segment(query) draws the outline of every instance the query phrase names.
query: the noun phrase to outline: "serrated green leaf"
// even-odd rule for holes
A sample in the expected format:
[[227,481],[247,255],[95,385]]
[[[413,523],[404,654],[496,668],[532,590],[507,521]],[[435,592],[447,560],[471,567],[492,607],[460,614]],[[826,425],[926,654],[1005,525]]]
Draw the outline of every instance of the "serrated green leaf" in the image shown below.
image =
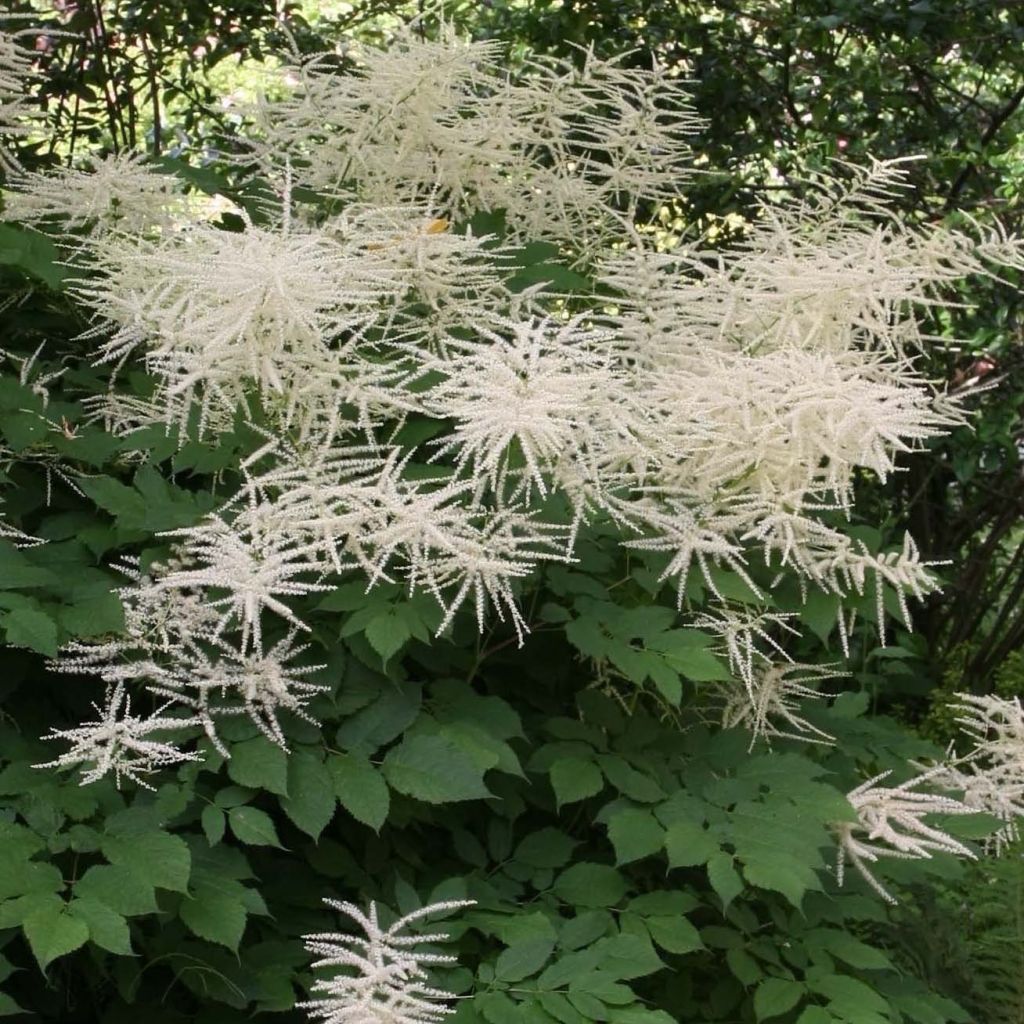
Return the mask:
[[653,803],[664,799],[666,795],[659,784],[647,775],[637,770],[621,757],[614,755],[599,755],[597,761],[606,778],[619,792],[633,800],[644,803]]
[[483,772],[477,762],[461,748],[440,735],[421,734],[408,736],[386,755],[381,769],[389,785],[400,793],[428,803],[436,804],[483,798],[492,795],[483,782]]
[[187,892],[191,866],[191,856],[187,844],[179,837],[160,831],[153,831],[127,837],[109,836],[102,840],[103,853],[111,863],[125,867],[151,886],[182,892]]
[[665,950],[677,954],[683,954],[705,948],[696,927],[684,916],[650,916],[645,919],[647,927],[654,941]]
[[651,812],[643,809],[627,808],[611,814],[608,820],[609,837],[616,852],[616,861],[620,865],[641,859],[661,851],[665,837],[665,831]]
[[405,645],[412,635],[408,622],[393,610],[389,610],[369,621],[364,631],[367,639],[385,663]]
[[40,967],[44,971],[52,961],[81,947],[89,938],[89,929],[85,922],[74,917],[69,913],[66,904],[59,907],[46,907],[27,916],[22,924],[26,937]]
[[54,290],[60,289],[69,271],[63,264],[64,260],[52,241],[44,234],[29,228],[5,223],[0,225],[0,265],[12,266],[41,281]]
[[119,955],[132,955],[132,950],[128,925],[123,916],[94,898],[79,898],[72,901],[69,906],[69,913],[85,923],[88,928],[90,940],[101,948]]
[[542,968],[549,958],[554,948],[554,940],[545,938],[528,939],[514,944],[500,954],[495,964],[495,975],[498,980],[510,983],[519,981],[535,974]]
[[387,817],[390,805],[390,796],[387,785],[378,770],[366,759],[351,754],[343,755],[334,754],[327,759],[327,767],[331,780],[334,794],[343,807],[357,820],[379,832]]
[[223,945],[233,951],[237,949],[246,925],[247,911],[244,903],[232,888],[210,882],[202,882],[195,886],[192,897],[183,901],[178,912],[186,927],[201,938]]
[[231,746],[231,758],[227,763],[228,776],[239,785],[257,789],[264,789],[282,796],[288,795],[288,754],[264,736],[260,735]]
[[705,863],[713,856],[720,852],[720,847],[713,835],[696,822],[680,820],[672,823],[667,829],[664,839],[670,867],[678,867],[693,866]]
[[554,790],[558,807],[585,799],[600,792],[605,787],[602,775],[595,762],[579,757],[566,757],[553,762],[550,771],[551,784]]
[[299,748],[293,750],[288,760],[288,796],[282,799],[282,807],[294,824],[316,840],[335,814],[336,802],[332,777],[317,751]]
[[627,892],[627,882],[623,875],[613,867],[594,863],[580,863],[569,868],[558,877],[552,888],[554,894],[569,904],[586,907],[607,907],[616,905]]
[[200,820],[203,830],[208,842],[212,847],[222,840],[226,829],[226,815],[219,807],[208,805],[202,809]]
[[707,869],[710,883],[722,902],[724,911],[743,889],[743,882],[733,866],[733,857],[727,853],[719,852],[707,860]]
[[337,744],[347,751],[358,751],[369,754],[390,742],[406,730],[419,715],[422,699],[422,687],[412,683],[403,683],[398,685],[388,684],[377,699],[348,718],[337,730]]
[[770,977],[765,979],[759,984],[754,996],[754,1009],[757,1020],[762,1021],[784,1014],[795,1006],[804,995],[805,989],[803,984],[789,979]]
[[133,916],[152,913],[157,910],[153,886],[138,875],[133,869],[120,865],[94,865],[86,870],[74,886],[74,895],[79,898],[94,898],[123,916]]
[[52,657],[56,656],[58,647],[56,625],[52,618],[43,612],[29,607],[19,607],[0,615],[0,623],[5,629],[7,642],[13,646],[28,648],[42,654]]
[[555,868],[564,866],[571,859],[573,850],[580,844],[561,830],[549,827],[533,832],[520,841],[513,854],[513,861],[540,868]]
[[282,848],[272,819],[266,812],[251,806],[232,807],[228,812],[228,821],[234,835],[242,842],[249,845],[264,845]]

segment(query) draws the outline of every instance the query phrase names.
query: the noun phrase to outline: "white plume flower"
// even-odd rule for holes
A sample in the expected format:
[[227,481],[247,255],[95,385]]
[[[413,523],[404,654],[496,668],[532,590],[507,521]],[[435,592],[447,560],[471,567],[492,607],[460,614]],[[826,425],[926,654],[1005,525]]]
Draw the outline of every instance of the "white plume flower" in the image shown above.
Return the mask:
[[53,729],[45,738],[49,740],[64,740],[71,743],[71,749],[52,761],[34,766],[40,768],[82,766],[81,785],[87,785],[113,772],[118,787],[125,777],[147,789],[153,789],[144,777],[165,766],[200,759],[198,755],[181,751],[171,743],[150,738],[152,734],[172,733],[199,723],[197,719],[161,716],[166,706],[148,717],[132,715],[130,699],[122,682],[109,688],[103,709],[94,704],[99,720],[69,729]]
[[[19,30],[11,31],[0,29],[0,136],[23,136],[31,130],[24,121],[30,110],[27,88],[34,71],[30,52],[25,48],[21,41],[26,32]],[[12,173],[18,173],[21,169],[18,159],[4,145],[0,143],[0,169]]]
[[962,801],[974,809],[994,816],[1004,824],[987,841],[986,846],[997,854],[1021,837],[1020,819],[1024,818],[1024,711],[1019,697],[1007,699],[993,694],[981,695],[959,692],[950,707],[958,714],[957,721],[974,742],[974,748],[959,759],[951,752],[945,761],[930,771],[936,788],[961,794]]
[[792,660],[769,630],[775,629],[795,635],[799,635],[788,621],[796,616],[790,613],[772,613],[747,609],[739,609],[723,606],[710,613],[703,613],[695,617],[694,625],[719,637],[731,669],[746,685],[752,703],[756,703],[755,684],[755,660],[771,665],[772,656],[759,646],[759,642],[788,660]]
[[868,866],[882,857],[905,859],[930,859],[933,852],[944,852],[975,859],[974,852],[958,840],[939,829],[926,823],[924,819],[929,814],[960,815],[977,813],[975,809],[952,797],[917,791],[917,787],[929,784],[933,779],[934,769],[895,787],[883,787],[876,785],[892,773],[887,771],[868,780],[846,795],[857,814],[857,821],[836,823],[834,827],[839,843],[836,879],[842,884],[847,860],[853,865],[874,890],[888,902],[895,903],[895,899],[872,874]]
[[150,586],[152,593],[205,590],[208,605],[221,613],[214,631],[218,636],[229,626],[241,630],[241,650],[262,653],[263,615],[265,611],[275,612],[297,630],[309,629],[282,598],[333,589],[318,581],[326,569],[314,543],[300,543],[274,522],[274,506],[253,501],[230,521],[219,515],[211,515],[197,526],[169,532],[182,540],[179,555],[184,565],[154,580]]
[[[576,320],[563,324],[541,321],[509,322],[501,334],[479,327],[476,341],[464,344],[433,366],[447,378],[427,393],[423,405],[433,416],[453,420],[452,432],[436,442],[435,459],[453,452],[458,470],[469,468],[476,479],[487,484],[498,496],[529,498],[534,491],[545,497],[556,465],[565,459],[574,463],[584,477],[597,483],[603,456],[615,437],[630,433],[630,411],[633,401],[604,351],[605,336],[582,329]],[[522,460],[521,468],[510,463],[516,457]]]
[[179,179],[172,175],[156,171],[138,153],[123,153],[100,157],[88,156],[80,166],[19,175],[10,182],[11,190],[5,197],[2,219],[42,226],[56,225],[70,238],[78,231],[94,238],[115,230],[126,236],[149,234],[153,229],[167,228],[186,216],[187,204]]
[[287,750],[287,742],[279,718],[280,713],[287,712],[315,725],[316,721],[305,708],[313,697],[328,690],[326,686],[309,682],[302,677],[322,669],[324,665],[295,666],[290,663],[308,649],[308,645],[296,646],[293,632],[264,651],[240,651],[221,637],[216,637],[208,644],[191,644],[178,655],[168,670],[159,674],[157,684],[148,686],[150,691],[189,708],[218,750],[226,757],[230,755],[217,735],[217,719],[245,714],[271,742]]
[[754,668],[751,682],[744,690],[731,683],[717,687],[723,702],[721,723],[724,728],[742,727],[751,733],[751,750],[759,738],[784,738],[814,743],[833,744],[835,738],[811,723],[801,714],[801,702],[826,697],[810,684],[842,677],[843,673],[830,666],[793,663],[774,663]]
[[371,902],[365,913],[353,904],[327,899],[325,903],[353,920],[362,930],[362,935],[333,932],[307,935],[305,941],[307,951],[318,958],[313,965],[314,969],[331,968],[337,972],[331,978],[316,981],[312,987],[318,998],[297,1005],[309,1011],[311,1019],[329,1024],[436,1024],[454,1012],[449,1004],[453,994],[429,985],[429,968],[455,963],[456,957],[416,948],[442,942],[449,937],[444,933],[425,934],[406,933],[409,926],[430,915],[449,912],[473,905],[475,900],[446,901],[428,905],[400,918],[387,929],[380,926],[376,903]]
[[631,217],[641,194],[656,198],[672,192],[680,176],[680,158],[687,153],[685,139],[699,124],[679,86],[663,69],[637,70],[586,53],[579,69],[571,61],[531,60],[513,75],[496,42],[461,39],[451,25],[443,22],[437,39],[421,39],[414,26],[400,26],[386,51],[366,44],[352,45],[346,53],[353,71],[339,74],[330,56],[320,56],[284,70],[298,84],[292,94],[276,102],[261,102],[253,113],[259,132],[254,148],[263,166],[273,170],[287,160],[301,183],[330,194],[346,194],[383,207],[433,198],[454,221],[466,220],[474,213],[505,209],[510,230],[519,238],[553,237],[579,246],[602,222],[620,224]]

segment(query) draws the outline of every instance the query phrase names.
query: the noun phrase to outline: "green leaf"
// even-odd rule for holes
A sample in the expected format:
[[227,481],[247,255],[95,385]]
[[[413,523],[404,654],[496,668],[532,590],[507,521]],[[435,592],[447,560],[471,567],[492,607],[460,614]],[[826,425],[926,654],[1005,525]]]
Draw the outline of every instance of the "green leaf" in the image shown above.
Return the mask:
[[875,1013],[888,1018],[888,1002],[871,987],[855,978],[845,975],[827,975],[808,979],[808,987],[813,991],[824,996],[830,1000],[830,1008],[845,1017],[856,1019],[858,1013]]
[[231,757],[227,764],[228,776],[240,785],[256,789],[264,789],[285,797],[288,793],[288,755],[284,750],[262,735],[234,744],[231,748]]
[[74,636],[85,638],[96,637],[119,632],[124,629],[124,608],[117,595],[111,592],[106,594],[88,598],[76,604],[61,607],[59,614],[61,627]]
[[0,265],[13,266],[38,279],[52,289],[57,290],[68,275],[68,269],[62,265],[63,258],[51,240],[42,233],[28,228],[0,223]]
[[6,899],[32,893],[59,892],[65,885],[60,870],[53,864],[30,861],[24,856],[22,851],[0,847],[0,899]]
[[215,845],[222,840],[226,829],[226,815],[219,807],[208,805],[201,811],[201,824],[205,835],[210,846]]
[[713,889],[722,901],[724,911],[732,901],[743,890],[743,882],[733,866],[733,857],[727,853],[719,852],[707,860],[707,868],[709,879]]
[[[835,1018],[826,1010],[822,1007],[818,1006],[807,1006],[797,1019],[796,1024],[835,1024]],[[943,1020],[942,1024],[946,1024]]]
[[439,735],[420,734],[408,736],[388,753],[382,765],[382,771],[390,786],[399,792],[428,803],[437,804],[490,797],[491,793],[483,783],[483,772],[473,757],[460,747]]
[[587,907],[602,907],[613,906],[622,900],[627,890],[627,883],[622,874],[613,867],[594,863],[580,863],[569,868],[559,876],[552,888],[554,894],[569,904]]
[[124,917],[100,901],[92,898],[79,898],[72,901],[69,907],[69,913],[87,925],[91,941],[102,948],[119,955],[132,955],[129,929]]
[[102,842],[102,851],[111,863],[125,867],[150,885],[179,892],[187,892],[191,868],[191,857],[188,845],[179,837],[158,830],[125,837],[111,836],[105,837]]
[[616,861],[620,865],[641,859],[661,851],[665,837],[665,831],[650,811],[632,808],[628,808],[617,812],[609,817],[608,826],[609,837],[616,851]]
[[759,984],[754,996],[754,1009],[757,1021],[761,1021],[784,1014],[798,1003],[804,994],[805,986],[801,983],[788,979],[768,977]]
[[654,941],[664,949],[672,953],[683,954],[702,949],[704,945],[697,929],[688,919],[682,916],[667,917],[663,916],[646,917],[646,925]]
[[34,565],[26,555],[5,541],[0,541],[0,589],[30,588],[39,586],[50,587],[58,586],[62,583],[60,577],[49,569]]
[[52,657],[56,656],[58,647],[56,624],[49,616],[38,610],[28,607],[19,607],[3,614],[0,621],[6,631],[7,642],[13,646],[28,648],[42,654]]
[[558,808],[597,794],[603,789],[604,783],[601,772],[594,762],[578,757],[567,757],[555,761],[550,770],[551,783],[555,793]]
[[524,838],[515,849],[512,860],[539,868],[560,868],[571,860],[573,850],[580,844],[561,830],[549,827],[534,832]]
[[506,982],[516,982],[537,973],[549,959],[554,947],[553,939],[539,938],[516,943],[501,953],[495,964],[495,975],[498,980]]
[[29,1013],[18,1004],[7,994],[0,992],[0,1017],[9,1016],[16,1016]]
[[884,952],[859,940],[846,931],[819,929],[808,934],[807,939],[809,945],[812,940],[819,942],[830,953],[852,967],[871,970],[884,970],[893,968],[893,963]]
[[409,727],[419,714],[422,700],[422,688],[412,683],[403,683],[399,685],[389,685],[375,701],[346,720],[337,730],[337,743],[347,751],[357,750],[369,754],[396,738]]
[[670,825],[665,834],[665,843],[670,867],[680,867],[693,866],[705,863],[720,851],[719,845],[713,836],[698,823],[686,820],[679,820]]
[[406,644],[413,634],[406,619],[392,609],[370,621],[364,630],[367,640],[385,663]]
[[648,939],[644,936],[624,933],[600,940],[594,945],[593,950],[599,957],[599,965],[602,973],[615,980],[630,980],[648,975],[664,968],[665,965]]
[[390,796],[386,783],[376,768],[366,759],[350,754],[329,756],[326,764],[331,780],[334,794],[343,807],[357,820],[378,832],[385,821],[389,812]]
[[89,938],[89,928],[85,922],[70,915],[66,904],[59,907],[47,907],[31,914],[23,921],[23,927],[26,937],[40,967],[44,971],[52,961],[81,947]]
[[79,479],[77,483],[81,490],[101,508],[119,520],[123,519],[133,524],[138,524],[144,519],[146,512],[145,500],[136,490],[110,477],[100,476]]
[[624,795],[635,801],[645,803],[653,803],[664,799],[666,794],[654,779],[635,769],[622,758],[614,755],[598,755],[598,762],[603,773],[610,783]]
[[333,817],[336,807],[336,803],[332,777],[320,756],[315,751],[299,748],[293,751],[288,760],[288,797],[282,799],[282,807],[294,824],[316,840]]
[[282,848],[273,821],[268,814],[257,808],[249,806],[232,807],[228,812],[228,819],[232,832],[240,841],[249,845],[266,845]]
[[123,916],[132,916],[153,913],[157,910],[153,885],[141,878],[133,869],[120,865],[96,865],[87,869],[74,886],[74,895],[79,898],[92,898],[102,903]]
[[179,911],[181,919],[192,932],[202,938],[225,946],[233,951],[237,949],[245,928],[247,913],[245,905],[238,897],[238,893],[230,886],[219,885],[212,881],[205,881],[195,886],[192,898],[182,901]]

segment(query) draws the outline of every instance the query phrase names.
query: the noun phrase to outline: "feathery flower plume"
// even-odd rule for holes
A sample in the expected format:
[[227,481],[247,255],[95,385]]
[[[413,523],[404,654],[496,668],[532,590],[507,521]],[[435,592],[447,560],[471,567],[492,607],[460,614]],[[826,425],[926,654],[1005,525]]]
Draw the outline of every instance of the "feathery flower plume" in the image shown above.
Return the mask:
[[455,957],[416,948],[447,940],[447,934],[403,934],[409,926],[430,915],[449,912],[473,905],[475,901],[447,901],[429,905],[400,918],[388,928],[381,927],[375,902],[371,902],[365,913],[353,904],[326,899],[325,903],[353,920],[363,930],[363,936],[334,932],[305,935],[306,950],[317,958],[312,967],[337,969],[333,977],[315,982],[312,989],[319,997],[297,1005],[309,1011],[310,1018],[329,1024],[436,1024],[455,1011],[447,1004],[453,994],[429,985],[429,969],[435,966],[456,963]]
[[160,717],[167,705],[148,717],[132,715],[130,698],[122,682],[109,688],[103,709],[94,704],[99,720],[66,730],[54,729],[44,738],[50,740],[64,740],[71,743],[71,748],[53,761],[35,765],[36,768],[82,766],[81,785],[94,782],[112,772],[119,787],[124,777],[147,789],[154,789],[144,777],[165,766],[200,759],[197,754],[183,752],[170,743],[150,738],[151,734],[168,734],[198,724],[197,718]]
[[827,697],[809,684],[842,677],[844,673],[835,670],[832,666],[783,663],[754,668],[751,684],[743,691],[734,684],[723,684],[717,688],[724,701],[721,720],[723,728],[742,727],[751,733],[751,750],[760,737],[791,739],[814,743],[833,744],[835,738],[812,724],[802,715],[800,702]]
[[56,225],[69,241],[84,235],[82,241],[116,231],[126,236],[146,235],[156,228],[166,228],[185,216],[187,205],[179,179],[170,174],[160,173],[148,165],[140,153],[125,153],[85,159],[80,167],[17,175],[11,182],[11,191],[5,198],[2,219],[42,226]]
[[851,863],[874,890],[889,903],[897,902],[871,872],[868,866],[883,857],[902,859],[930,859],[933,852],[944,852],[975,859],[974,852],[958,840],[922,820],[929,814],[960,815],[976,813],[976,809],[950,797],[914,790],[933,781],[933,772],[927,772],[895,787],[883,787],[876,785],[892,773],[887,771],[868,780],[846,795],[857,814],[857,821],[837,823],[833,826],[838,839],[837,880],[842,885],[847,861]]

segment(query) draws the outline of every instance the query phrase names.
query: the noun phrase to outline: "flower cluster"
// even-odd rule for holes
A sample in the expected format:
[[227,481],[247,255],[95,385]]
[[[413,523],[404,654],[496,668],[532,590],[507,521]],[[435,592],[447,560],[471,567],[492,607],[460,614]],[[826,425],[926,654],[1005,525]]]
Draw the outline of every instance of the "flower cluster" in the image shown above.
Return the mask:
[[924,819],[928,814],[959,815],[975,813],[975,809],[951,797],[922,791],[918,788],[933,781],[933,773],[927,772],[893,788],[876,785],[892,773],[887,771],[870,779],[850,792],[847,797],[856,814],[856,821],[835,824],[839,844],[837,879],[842,885],[847,861],[851,863],[874,890],[888,902],[897,902],[871,872],[868,865],[884,857],[900,859],[928,859],[936,852],[945,852],[973,859],[976,855],[969,847]]
[[959,715],[957,720],[975,745],[965,757],[957,758],[954,754],[934,771],[933,782],[942,789],[960,794],[963,802],[971,808],[994,816],[1004,824],[989,838],[988,847],[997,853],[1020,838],[1020,819],[1024,819],[1024,709],[1019,698],[1007,699],[996,696],[960,693],[952,707]]
[[[24,32],[0,29],[0,135],[9,137],[26,135],[30,129],[24,120],[29,111],[29,101],[27,93],[27,85],[33,73],[32,61],[21,41]],[[20,164],[14,155],[0,143],[0,169],[14,174],[20,170]]]
[[592,244],[631,225],[639,201],[674,194],[688,149],[687,137],[701,126],[680,86],[663,69],[635,70],[584,52],[581,62],[532,59],[512,74],[496,42],[460,40],[452,26],[442,25],[439,39],[421,39],[414,26],[401,27],[386,50],[368,44],[352,45],[344,55],[347,73],[339,73],[335,55],[323,55],[283,68],[283,79],[297,84],[286,98],[260,104],[251,112],[257,127],[252,150],[262,168],[272,174],[287,166],[304,186],[386,207],[429,200],[448,209],[453,219],[464,220],[479,212],[505,210],[511,234],[529,240],[545,237],[563,242]]
[[446,1003],[453,995],[429,984],[428,970],[434,966],[455,963],[456,957],[415,948],[440,942],[448,938],[446,934],[404,934],[410,926],[426,917],[473,905],[475,901],[449,901],[428,905],[400,918],[387,929],[381,926],[376,905],[372,901],[366,913],[350,903],[326,899],[329,906],[352,919],[363,931],[363,935],[324,933],[305,936],[306,950],[317,958],[313,968],[331,968],[337,971],[331,978],[314,982],[313,990],[319,997],[299,1005],[309,1011],[311,1018],[329,1024],[436,1024],[455,1011]]
[[115,231],[134,237],[171,227],[176,221],[185,217],[188,205],[179,181],[173,175],[156,171],[138,153],[125,153],[84,159],[80,167],[65,167],[50,172],[20,173],[14,176],[2,213],[3,219],[55,229],[70,241],[81,234],[91,239]]
[[[224,224],[194,216],[162,175],[131,154],[52,176],[22,176],[8,214],[59,232],[88,255],[71,293],[91,315],[96,362],[111,368],[111,391],[92,403],[92,415],[122,437],[158,424],[180,441],[213,439],[243,418],[268,440],[244,465],[240,486],[206,520],[173,534],[174,555],[125,587],[126,637],[69,648],[60,666],[94,674],[114,688],[133,683],[172,703],[221,747],[216,725],[225,714],[246,714],[273,742],[286,742],[278,713],[307,714],[318,690],[301,661],[305,603],[349,571],[434,596],[443,632],[465,608],[483,630],[488,614],[505,620],[521,641],[530,627],[517,602],[522,583],[545,561],[571,561],[584,523],[612,523],[624,545],[658,558],[683,610],[695,572],[711,597],[696,625],[714,635],[743,686],[726,699],[726,719],[759,735],[821,738],[798,710],[812,677],[783,660],[791,616],[734,604],[719,585],[723,571],[763,598],[768,588],[753,562],[833,596],[844,649],[851,626],[850,598],[874,594],[883,642],[886,593],[893,592],[908,623],[907,596],[923,597],[937,582],[909,535],[892,550],[874,551],[836,526],[851,510],[858,475],[892,475],[900,458],[964,419],[952,398],[916,371],[921,311],[941,303],[940,288],[961,276],[1024,263],[1020,242],[996,235],[979,240],[943,228],[904,226],[886,205],[904,179],[899,162],[844,169],[807,184],[806,198],[764,204],[741,243],[712,252],[697,238],[662,253],[636,225],[647,204],[678,193],[696,120],[680,83],[661,68],[637,69],[584,52],[577,63],[534,60],[509,69],[494,42],[464,41],[446,24],[434,40],[401,28],[387,50],[364,45],[290,66],[295,89],[252,110],[251,145],[235,166],[247,204]],[[144,369],[150,388],[122,389],[123,368]],[[494,235],[466,226],[485,213]],[[583,283],[571,297],[557,291],[560,280]]]

